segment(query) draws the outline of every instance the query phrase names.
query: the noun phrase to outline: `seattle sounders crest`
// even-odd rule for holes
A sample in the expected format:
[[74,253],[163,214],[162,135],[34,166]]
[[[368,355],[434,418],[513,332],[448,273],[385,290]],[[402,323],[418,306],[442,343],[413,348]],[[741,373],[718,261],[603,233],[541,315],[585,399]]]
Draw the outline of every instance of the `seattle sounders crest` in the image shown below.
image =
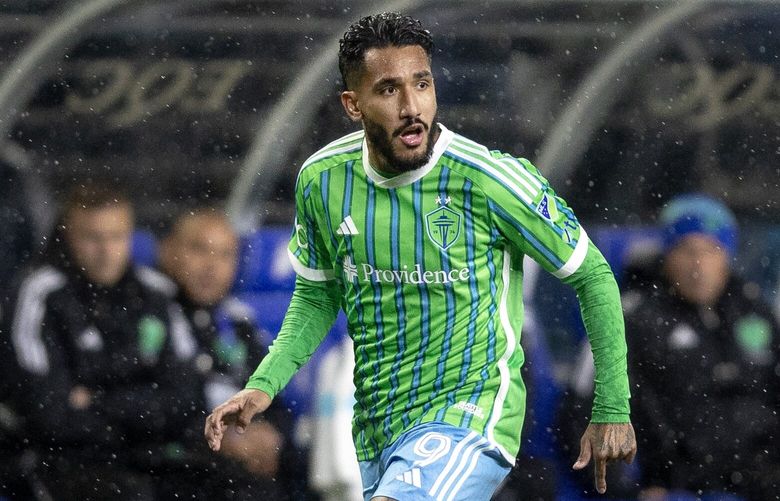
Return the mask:
[[461,214],[458,212],[445,206],[442,206],[430,212],[425,217],[426,227],[429,238],[439,247],[443,250],[446,250],[456,242],[460,235],[461,221]]

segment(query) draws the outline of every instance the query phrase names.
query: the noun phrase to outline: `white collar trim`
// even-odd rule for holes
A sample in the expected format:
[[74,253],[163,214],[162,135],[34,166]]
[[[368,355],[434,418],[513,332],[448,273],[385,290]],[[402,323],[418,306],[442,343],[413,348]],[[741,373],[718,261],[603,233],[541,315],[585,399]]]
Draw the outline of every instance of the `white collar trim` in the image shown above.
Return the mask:
[[400,174],[391,178],[384,177],[380,174],[370,165],[368,147],[366,138],[364,138],[362,148],[362,163],[366,174],[378,187],[389,188],[396,188],[410,184],[420,179],[433,169],[453,139],[454,133],[449,130],[442,125],[438,124],[440,131],[439,136],[434,146],[431,157],[425,165],[417,169]]

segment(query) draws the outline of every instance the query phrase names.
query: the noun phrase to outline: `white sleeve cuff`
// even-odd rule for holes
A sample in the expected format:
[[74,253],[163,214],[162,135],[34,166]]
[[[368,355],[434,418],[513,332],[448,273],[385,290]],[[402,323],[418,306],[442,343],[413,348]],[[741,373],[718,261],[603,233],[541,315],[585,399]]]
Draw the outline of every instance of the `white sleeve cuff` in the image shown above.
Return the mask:
[[297,274],[306,279],[319,282],[331,280],[335,278],[335,274],[334,270],[323,270],[313,269],[303,265],[293,253],[288,248],[287,250],[289,259],[293,268]]
[[588,245],[589,239],[585,230],[584,227],[580,227],[580,235],[574,251],[567,262],[559,269],[552,274],[556,277],[562,279],[569,277],[577,271],[584,261],[588,250]]

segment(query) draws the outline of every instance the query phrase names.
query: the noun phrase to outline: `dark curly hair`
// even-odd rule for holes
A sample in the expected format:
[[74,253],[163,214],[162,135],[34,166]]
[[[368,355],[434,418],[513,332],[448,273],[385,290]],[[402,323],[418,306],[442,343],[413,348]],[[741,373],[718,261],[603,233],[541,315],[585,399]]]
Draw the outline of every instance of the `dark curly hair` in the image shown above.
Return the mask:
[[354,77],[359,72],[364,61],[365,52],[369,49],[396,46],[418,45],[423,48],[430,59],[434,44],[430,32],[422,27],[420,21],[408,16],[404,16],[399,13],[385,13],[372,15],[361,18],[350,26],[339,43],[339,69],[346,89],[351,88],[351,84],[355,84]]

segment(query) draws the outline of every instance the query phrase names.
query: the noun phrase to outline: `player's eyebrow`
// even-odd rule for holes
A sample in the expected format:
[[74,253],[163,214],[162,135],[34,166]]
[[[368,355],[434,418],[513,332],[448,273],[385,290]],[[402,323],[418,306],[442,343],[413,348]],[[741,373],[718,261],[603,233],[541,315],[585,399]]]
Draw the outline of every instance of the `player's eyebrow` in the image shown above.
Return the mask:
[[387,77],[379,80],[373,85],[373,90],[379,90],[387,86],[395,85],[403,80],[399,77]]

